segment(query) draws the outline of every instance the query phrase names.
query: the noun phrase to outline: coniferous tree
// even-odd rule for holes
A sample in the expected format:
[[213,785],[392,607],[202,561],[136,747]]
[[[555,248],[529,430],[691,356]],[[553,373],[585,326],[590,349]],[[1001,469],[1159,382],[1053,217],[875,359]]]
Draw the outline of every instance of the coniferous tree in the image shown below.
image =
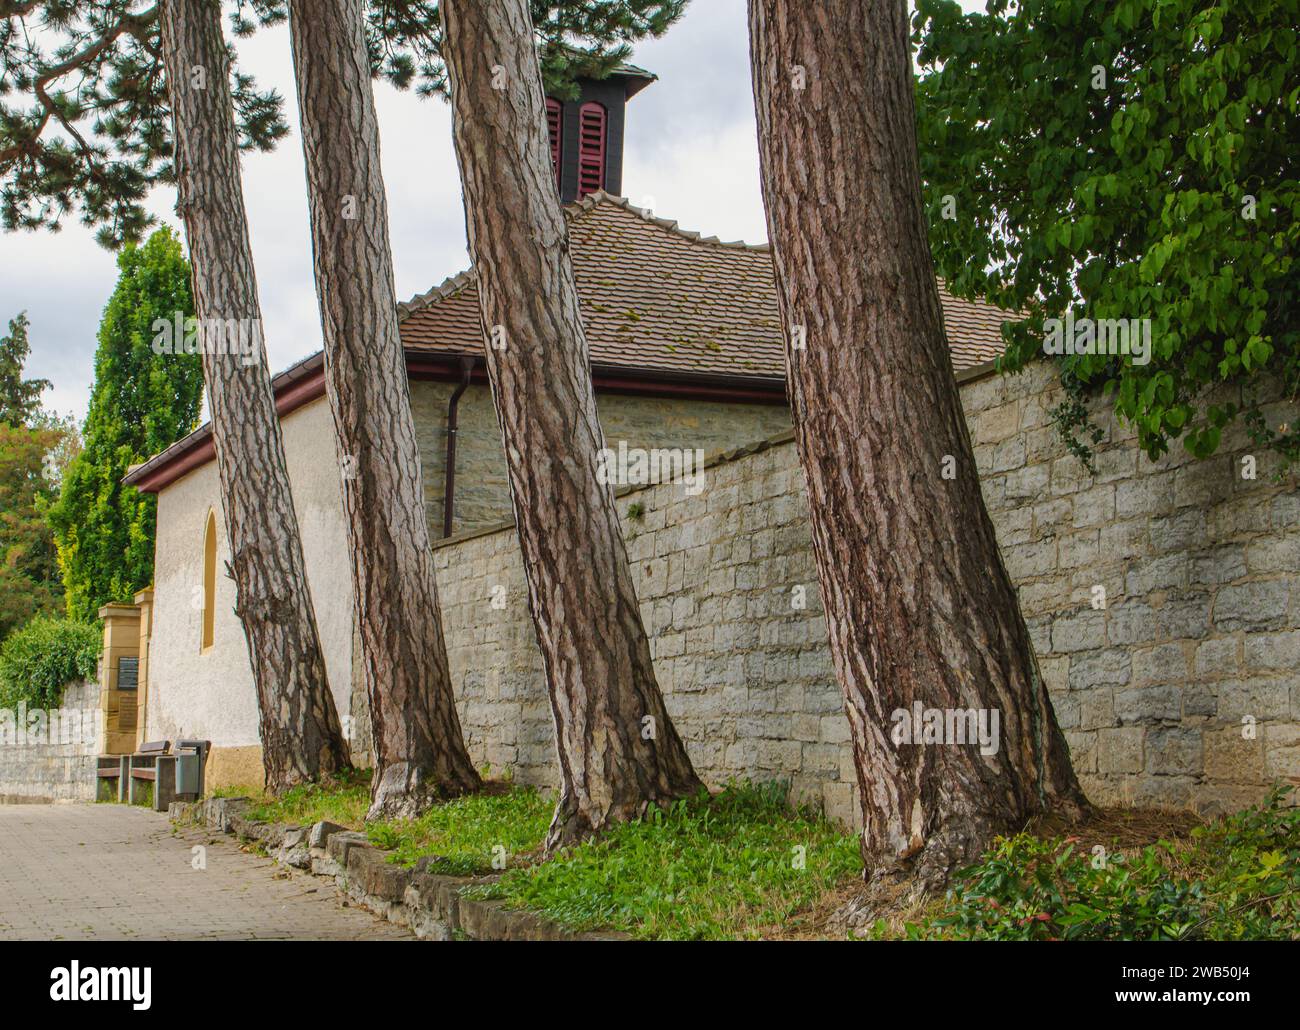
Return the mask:
[[[993,838],[1048,810],[1077,817],[1086,806],[987,513],[946,341],[921,200],[906,3],[901,0],[749,0],[751,47],[762,181],[783,321],[793,421],[809,497],[814,551],[825,604],[831,657],[849,718],[863,820],[862,849],[868,877],[879,882],[908,877],[914,890],[934,888],[981,853]],[[931,711],[977,711],[999,720],[1000,738],[991,754],[971,743],[926,746],[899,730],[895,715],[917,705]]]
[[[0,0],[0,224],[4,229],[54,227],[75,212],[108,245],[142,238],[154,220],[143,204],[154,186],[175,183],[173,127],[169,110],[159,32],[161,4],[137,0]],[[660,35],[680,17],[689,0],[530,0],[535,40],[547,90],[560,95],[573,95],[577,76],[601,78],[629,56],[632,41]],[[372,72],[399,88],[413,87],[423,96],[447,95],[440,6],[435,0],[367,0],[366,11],[367,49]],[[287,134],[278,94],[235,69],[231,78],[232,101],[242,149],[270,150]],[[288,18],[287,0],[247,0],[230,16],[235,34],[245,35]]]
[[[195,308],[203,332],[201,342],[223,516],[230,549],[229,571],[236,588],[236,611],[245,632],[257,696],[263,763],[268,787],[277,793],[298,784],[330,776],[352,765],[330,687],[312,598],[308,590],[304,555],[261,327],[262,320],[240,174],[237,125],[230,81],[230,52],[222,33],[217,0],[164,0],[160,5],[161,43],[176,146],[177,209],[185,223],[192,261]],[[239,339],[212,339],[211,326],[240,326]]]
[[290,21],[310,207],[315,277],[322,318],[327,393],[341,453],[348,455],[350,474],[342,484],[363,673],[369,702],[375,758],[370,817],[416,816],[435,799],[478,789],[482,784],[464,742],[453,694],[424,505],[424,486],[397,315],[386,197],[380,164],[379,130],[365,40],[362,0],[291,0]]
[[611,488],[597,476],[598,453],[603,445],[564,217],[554,185],[544,111],[543,84],[525,0],[444,0],[447,36],[443,50],[451,71],[454,129],[485,342],[494,326],[504,331],[505,349],[484,348],[506,452],[511,493],[537,637],[547,675],[561,769],[561,796],[546,842],[550,851],[699,790],[702,786],[664,704],[658,685]]
[[23,372],[30,349],[28,336],[29,322],[24,311],[9,321],[9,334],[0,338],[0,423],[15,426],[28,425],[40,411],[40,398],[44,390],[52,385],[48,379],[24,379]]
[[[72,18],[59,2],[0,5],[0,16],[10,14],[10,33],[0,36],[0,52],[14,45],[13,18],[43,8],[47,21],[71,37],[60,55],[59,73],[97,68],[102,72],[83,79],[76,94],[51,100],[52,65],[19,51],[15,83],[38,101],[33,111],[0,110],[0,175],[5,201],[0,210],[7,226],[55,224],[69,208],[79,205],[86,221],[100,226],[104,240],[130,238],[149,222],[140,201],[151,184],[176,178],[169,161],[171,125],[160,110],[172,97],[152,85],[168,48],[158,44],[158,13],[173,13],[168,5],[141,11],[128,0],[103,3],[71,32]],[[536,35],[549,85],[558,92],[571,91],[575,75],[603,75],[627,55],[627,41],[663,31],[681,13],[686,0],[606,0],[600,3],[534,4],[538,28]],[[444,93],[446,84],[440,53],[440,14],[437,3],[370,3],[367,20],[367,55],[372,71],[401,87],[418,81],[421,93]],[[278,97],[257,93],[250,80],[235,77],[235,106],[246,143],[266,147],[279,138]],[[71,144],[45,130],[75,123],[79,114],[92,109],[102,114],[92,141],[72,132]],[[288,9],[281,0],[247,5],[258,21],[269,23],[284,19]],[[375,627],[374,639],[385,637],[401,649],[409,641]],[[256,22],[236,13],[236,31],[253,31]]]
[[[131,0],[103,0],[92,5],[49,0],[0,2],[0,91],[26,102],[0,105],[0,217],[6,227],[56,226],[68,211],[78,209],[106,243],[136,238],[150,221],[141,203],[154,183],[175,182],[192,258],[194,305],[201,329],[198,338],[207,388],[233,579],[256,685],[266,782],[274,792],[331,774],[351,764],[325,671],[266,359],[240,179],[239,147],[271,147],[285,132],[278,94],[259,92],[250,80],[233,71],[231,49],[222,35],[220,0],[166,0],[146,9]],[[232,326],[238,338],[217,338],[216,328]]]

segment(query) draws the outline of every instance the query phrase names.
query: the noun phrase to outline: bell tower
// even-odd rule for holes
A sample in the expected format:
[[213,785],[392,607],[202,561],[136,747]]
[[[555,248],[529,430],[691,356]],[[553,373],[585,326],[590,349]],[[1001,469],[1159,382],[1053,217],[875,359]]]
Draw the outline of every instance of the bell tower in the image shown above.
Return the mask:
[[621,195],[625,113],[627,101],[656,78],[653,74],[629,65],[621,65],[612,74],[601,80],[584,78],[576,81],[580,93],[575,100],[562,100],[547,96],[546,105],[552,162],[562,204],[568,204],[598,190]]

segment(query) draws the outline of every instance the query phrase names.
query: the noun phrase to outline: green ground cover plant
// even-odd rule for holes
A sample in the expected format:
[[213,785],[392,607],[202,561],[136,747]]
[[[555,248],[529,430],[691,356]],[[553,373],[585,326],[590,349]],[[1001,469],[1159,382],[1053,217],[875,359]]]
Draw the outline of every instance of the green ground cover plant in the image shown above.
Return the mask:
[[[485,792],[437,804],[418,819],[364,823],[369,801],[369,770],[362,770],[329,784],[300,786],[277,798],[231,788],[219,794],[251,796],[250,818],[305,825],[324,819],[367,832],[372,843],[390,852],[390,861],[409,867],[423,859],[428,871],[463,876],[505,871],[497,882],[469,888],[470,894],[532,911],[574,932],[614,930],[644,939],[747,939],[798,936],[847,937],[834,912],[857,893],[863,871],[856,837],[810,810],[791,806],[785,783],[733,784],[714,795],[700,794],[542,861],[541,849],[555,800],[545,792],[504,782],[490,783]],[[944,897],[900,907],[865,934],[873,939],[1026,940],[1194,940],[1295,939],[1300,936],[1300,808],[1291,805],[1293,787],[1278,786],[1262,803],[1204,826],[1194,815],[1126,809],[1100,810],[1090,825],[1067,833],[1052,825],[998,839],[977,864],[961,872]]]
[[[1098,852],[1069,837],[1039,838],[1026,833],[999,839],[978,864],[962,872],[955,887],[900,934],[912,939],[1002,940],[1271,940],[1300,938],[1300,808],[1287,805],[1293,788],[1279,786],[1260,804],[1194,830],[1186,838],[1159,841],[1127,854]],[[875,937],[899,936],[878,922]]]
[[301,785],[272,798],[258,788],[231,788],[218,792],[220,796],[247,796],[253,801],[247,816],[261,822],[307,825],[323,820],[366,832],[375,845],[391,852],[390,860],[409,867],[424,857],[429,871],[449,875],[478,875],[531,859],[544,839],[555,802],[534,788],[491,782],[484,792],[440,803],[415,820],[364,821],[370,802],[370,770],[359,770],[327,783]]
[[785,783],[731,785],[715,796],[701,795],[612,830],[606,837],[568,849],[551,861],[509,869],[497,884],[473,889],[480,896],[499,899],[539,913],[573,931],[613,929],[646,939],[718,939],[755,938],[768,935],[792,916],[811,907],[828,892],[862,875],[857,839],[813,812],[791,808]]
[[428,871],[448,875],[475,875],[534,861],[547,832],[554,808],[554,799],[531,787],[490,784],[487,791],[437,804],[415,820],[395,820],[372,823],[366,827],[371,842],[392,852],[390,860],[409,867],[424,858]]

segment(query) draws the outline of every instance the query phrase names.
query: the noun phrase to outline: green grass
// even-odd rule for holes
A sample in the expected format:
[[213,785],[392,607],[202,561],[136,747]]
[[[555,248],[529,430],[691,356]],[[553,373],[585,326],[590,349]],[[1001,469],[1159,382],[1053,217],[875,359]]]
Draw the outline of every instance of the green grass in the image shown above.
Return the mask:
[[507,866],[528,860],[544,839],[554,804],[535,789],[492,784],[489,791],[438,804],[418,819],[365,822],[370,802],[370,770],[361,770],[330,783],[295,787],[276,798],[255,789],[231,789],[226,796],[247,796],[253,800],[247,817],[260,822],[309,825],[322,820],[365,831],[376,846],[392,852],[390,860],[410,867],[421,857],[430,856],[429,871],[450,875],[475,875],[494,871],[494,858]]
[[723,939],[759,937],[778,928],[793,915],[812,906],[829,891],[862,873],[857,838],[808,811],[791,811],[784,784],[733,785],[714,797],[702,796],[675,804],[668,813],[657,810],[641,821],[618,827],[599,840],[573,847],[547,863],[511,868],[497,884],[474,890],[479,896],[505,899],[510,905],[535,911],[574,931],[612,928],[645,939]]
[[731,786],[714,797],[702,795],[613,830],[602,839],[567,849],[552,861],[540,862],[540,849],[553,813],[554,799],[532,787],[495,784],[487,791],[436,805],[418,819],[364,822],[369,800],[368,770],[332,784],[297,787],[274,799],[258,791],[238,791],[254,800],[247,816],[260,821],[306,825],[323,819],[366,831],[373,844],[390,852],[390,860],[408,867],[425,857],[430,872],[462,876],[506,870],[500,883],[487,888],[483,896],[504,898],[513,906],[533,910],[572,930],[615,929],[648,939],[717,939],[771,935],[793,915],[811,908],[830,891],[862,873],[857,838],[810,812],[791,810],[785,784]]
[[253,801],[246,815],[255,821],[306,826],[324,820],[354,828],[362,827],[370,801],[370,770],[356,770],[330,782],[293,787],[278,797],[267,796],[262,790],[232,792],[225,796],[247,796]]
[[410,867],[421,857],[430,857],[429,871],[449,875],[477,875],[530,860],[544,840],[555,802],[532,787],[511,787],[505,790],[472,795],[438,804],[416,820],[391,820],[372,823],[366,828],[372,843],[393,852],[390,860]]

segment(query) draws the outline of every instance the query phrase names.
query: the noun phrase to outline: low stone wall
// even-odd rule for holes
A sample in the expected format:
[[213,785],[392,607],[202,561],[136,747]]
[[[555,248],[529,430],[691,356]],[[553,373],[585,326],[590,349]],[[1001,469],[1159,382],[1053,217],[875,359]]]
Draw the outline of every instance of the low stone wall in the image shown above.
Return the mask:
[[429,872],[430,856],[423,857],[410,869],[389,861],[390,853],[370,844],[366,834],[325,821],[306,826],[257,822],[245,815],[249,802],[244,798],[214,798],[194,803],[172,802],[168,817],[181,824],[197,823],[215,831],[228,833],[261,846],[276,862],[332,881],[337,890],[355,904],[377,916],[407,928],[419,938],[446,941],[465,939],[480,940],[547,941],[575,940],[608,941],[629,939],[627,935],[613,931],[572,933],[531,912],[508,908],[504,901],[466,897],[464,889],[494,883],[501,874],[464,878]]
[[[1099,402],[1092,411],[1105,433],[1092,476],[1062,443],[1048,413],[1062,396],[1049,366],[1019,376],[968,378],[961,393],[989,508],[1081,780],[1094,801],[1219,811],[1256,801],[1274,779],[1300,777],[1300,501],[1294,482],[1274,483],[1266,455],[1260,454],[1251,480],[1244,437],[1226,439],[1222,455],[1201,463],[1179,453],[1151,463]],[[701,775],[714,787],[734,778],[789,779],[796,797],[818,803],[833,818],[855,826],[858,819],[848,726],[831,668],[812,554],[806,498],[794,446],[787,436],[731,454],[709,469],[706,490],[693,497],[674,484],[646,488],[619,498],[633,571],[665,701]],[[441,544],[436,554],[445,630],[465,734],[475,759],[527,783],[556,784],[552,722],[514,529],[505,527]]]
[[102,733],[99,685],[88,682],[69,684],[65,690],[61,708],[51,713],[30,711],[23,705],[17,710],[0,710],[0,803],[48,803],[58,801],[94,801],[96,785],[96,767]]

